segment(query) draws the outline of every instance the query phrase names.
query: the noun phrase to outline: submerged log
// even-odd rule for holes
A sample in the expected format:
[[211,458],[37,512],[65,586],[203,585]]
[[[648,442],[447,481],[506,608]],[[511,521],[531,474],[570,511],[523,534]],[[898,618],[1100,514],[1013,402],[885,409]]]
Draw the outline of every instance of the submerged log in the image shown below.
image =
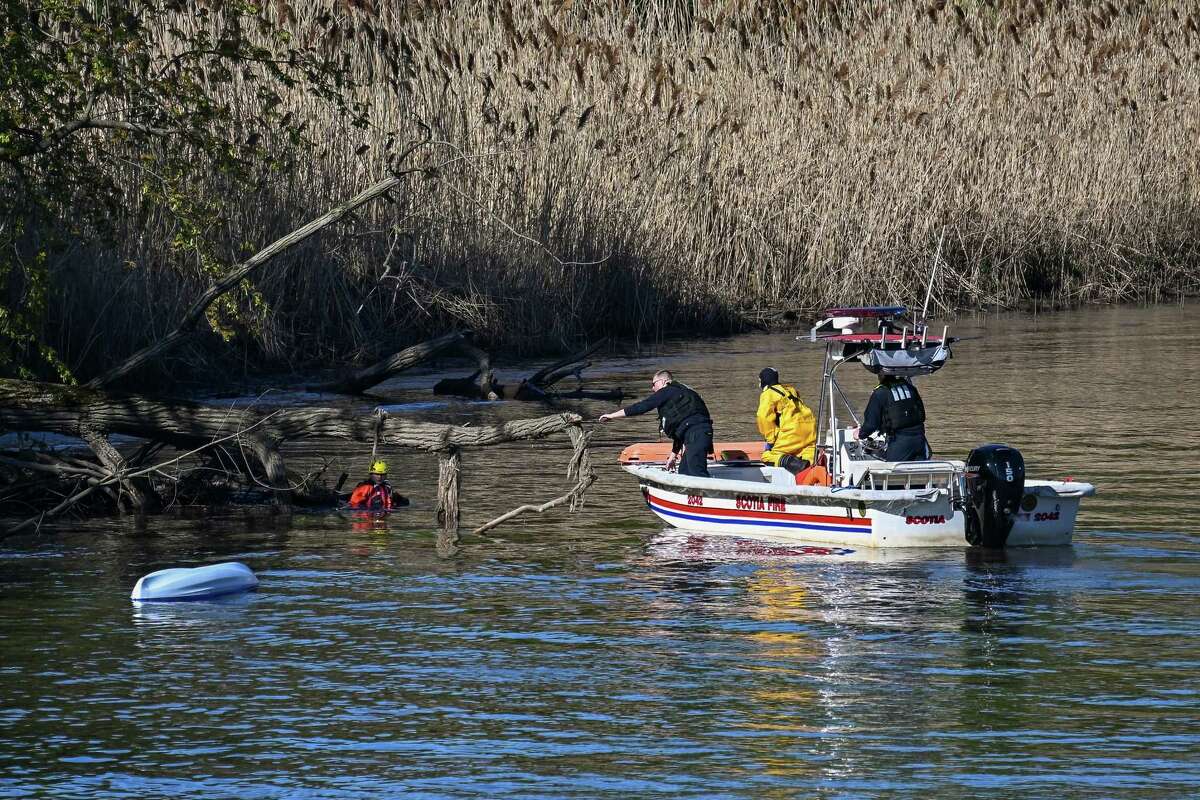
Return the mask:
[[467,334],[460,332],[453,332],[407,348],[391,355],[367,367],[350,372],[335,380],[326,383],[307,386],[309,391],[354,394],[360,394],[398,373],[423,362],[448,349],[465,344]]
[[[544,367],[522,381],[514,392],[513,400],[544,402],[550,404],[566,399],[586,399],[620,401],[625,397],[622,389],[585,389],[581,386],[566,392],[555,391],[552,387],[565,377],[573,375],[582,383],[581,372],[592,364],[586,358],[604,345],[608,339],[603,339],[585,349]],[[435,395],[451,395],[476,399],[496,400],[505,398],[505,388],[496,382],[490,364],[490,355],[464,341],[457,349],[476,359],[478,367],[470,376],[444,379],[436,383],[433,390]]]
[[588,399],[621,401],[625,393],[619,388],[601,390],[585,389],[580,385],[575,389],[568,392],[560,392],[552,389],[554,385],[567,376],[574,375],[579,383],[582,384],[582,371],[591,366],[591,362],[586,359],[608,342],[606,338],[601,340],[582,350],[543,368],[521,382],[515,393],[515,399],[529,401],[538,401],[550,403],[565,399]]
[[494,400],[503,398],[504,389],[496,380],[490,364],[490,354],[465,340],[457,344],[458,350],[476,361],[477,369],[473,374],[464,378],[443,379],[434,385],[434,395],[450,395],[475,399]]
[[[584,361],[591,355],[607,343],[607,338],[603,338],[592,345],[583,350],[551,364],[534,373],[526,381],[532,384],[544,387],[550,386],[558,380],[575,371],[574,366]],[[579,368],[590,366],[590,361]],[[573,367],[571,369],[564,371],[565,367]]]

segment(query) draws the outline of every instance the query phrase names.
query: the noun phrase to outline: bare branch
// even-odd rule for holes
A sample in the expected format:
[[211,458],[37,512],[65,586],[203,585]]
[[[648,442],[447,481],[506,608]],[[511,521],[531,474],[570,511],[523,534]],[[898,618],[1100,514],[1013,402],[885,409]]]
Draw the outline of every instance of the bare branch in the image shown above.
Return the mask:
[[25,155],[35,155],[50,149],[81,130],[96,129],[103,129],[122,130],[156,136],[166,136],[178,133],[177,130],[161,128],[122,120],[87,118],[80,118],[72,121],[44,137],[31,148]]
[[539,505],[527,504],[511,510],[472,531],[473,534],[480,534],[498,526],[526,512],[541,512],[569,503],[571,511],[575,511],[581,503],[585,492],[597,479],[591,464],[589,449],[590,433],[584,433],[578,423],[567,430],[575,447],[567,472],[568,478],[575,477],[576,483],[567,493]]
[[[233,269],[221,280],[213,285],[190,307],[174,330],[154,343],[142,349],[109,371],[89,381],[86,385],[91,388],[101,388],[111,384],[153,359],[172,349],[185,340],[193,328],[203,317],[211,304],[269,261],[323,229],[343,218],[359,207],[383,195],[400,184],[407,175],[424,170],[417,168],[396,172],[303,226],[276,240]],[[401,159],[406,158],[427,140],[414,144],[401,155]]]

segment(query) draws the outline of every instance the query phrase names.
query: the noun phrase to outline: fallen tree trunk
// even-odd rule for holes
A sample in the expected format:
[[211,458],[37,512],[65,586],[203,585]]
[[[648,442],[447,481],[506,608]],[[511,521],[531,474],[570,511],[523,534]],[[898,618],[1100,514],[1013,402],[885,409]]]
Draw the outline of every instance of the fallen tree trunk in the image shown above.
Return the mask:
[[606,344],[607,339],[602,339],[589,347],[545,367],[521,382],[515,393],[515,399],[529,401],[538,401],[553,403],[558,400],[569,399],[622,400],[624,396],[622,389],[588,390],[580,386],[568,392],[555,391],[552,387],[559,381],[573,374],[582,385],[582,371],[591,366],[591,362],[585,359]]
[[360,394],[389,378],[393,375],[425,361],[442,352],[466,341],[466,333],[454,332],[410,347],[393,354],[370,366],[351,372],[336,380],[321,384],[307,386],[308,391],[353,394]]
[[[574,367],[585,360],[607,343],[608,339],[604,338],[583,350],[551,364],[534,373],[525,381],[538,386],[547,387],[574,371],[573,369],[562,372],[565,367]],[[579,369],[589,366],[590,362],[579,367]]]
[[[577,427],[583,419],[577,414],[564,413],[490,426],[455,426],[414,421],[382,414],[359,414],[342,408],[266,408],[250,406],[214,406],[189,401],[114,394],[90,388],[0,379],[0,429],[49,432],[81,437],[86,428],[99,435],[121,434],[202,449],[230,440],[251,453],[262,466],[266,481],[280,503],[290,503],[292,490],[279,448],[283,443],[303,439],[333,439],[415,449],[439,454],[457,470],[458,450],[542,438]],[[445,532],[457,527],[457,480],[455,476],[452,500],[448,494],[441,506],[444,511]],[[112,480],[140,477],[153,469],[125,473],[119,468]]]
[[[515,390],[513,399],[524,401],[538,401],[553,405],[557,401],[567,399],[584,399],[621,401],[625,395],[622,389],[585,389],[581,386],[566,392],[556,391],[552,388],[557,382],[570,375],[574,375],[582,382],[581,372],[592,364],[586,358],[604,345],[608,339],[603,339],[583,350],[544,367],[522,381]],[[478,368],[471,376],[444,379],[436,383],[433,389],[435,395],[450,395],[475,399],[502,400],[505,395],[505,388],[496,382],[490,364],[489,354],[464,341],[458,347],[462,352],[475,358]]]
[[282,408],[208,405],[186,400],[169,400],[137,395],[121,395],[80,387],[0,379],[0,429],[53,432],[79,437],[79,425],[86,420],[107,434],[118,433],[149,439],[164,439],[172,444],[199,443],[238,431],[252,433],[276,443],[303,438],[328,438],[370,443],[375,441],[377,427],[380,444],[437,452],[452,446],[463,448],[480,447],[516,440],[541,438],[564,430],[583,419],[575,414],[565,413],[525,420],[518,420],[491,427],[457,426],[421,422],[385,415],[381,423],[376,414],[357,414],[347,409],[321,408]]
[[239,284],[275,257],[343,218],[359,207],[384,195],[402,182],[403,176],[420,170],[409,170],[381,180],[351,199],[337,206],[303,226],[278,239],[229,271],[225,277],[211,286],[193,303],[173,330],[101,375],[92,379],[87,385],[92,388],[101,388],[112,384],[176,347],[188,338],[213,302]]

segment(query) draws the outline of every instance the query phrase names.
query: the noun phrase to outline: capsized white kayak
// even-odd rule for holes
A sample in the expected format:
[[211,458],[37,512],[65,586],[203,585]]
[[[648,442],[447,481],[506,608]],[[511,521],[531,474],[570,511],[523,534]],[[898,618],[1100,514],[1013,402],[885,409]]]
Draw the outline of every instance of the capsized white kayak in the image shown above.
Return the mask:
[[131,599],[135,601],[183,601],[208,599],[255,589],[260,582],[247,566],[239,562],[227,562],[192,568],[174,568],[157,571],[146,575],[138,580],[131,594]]

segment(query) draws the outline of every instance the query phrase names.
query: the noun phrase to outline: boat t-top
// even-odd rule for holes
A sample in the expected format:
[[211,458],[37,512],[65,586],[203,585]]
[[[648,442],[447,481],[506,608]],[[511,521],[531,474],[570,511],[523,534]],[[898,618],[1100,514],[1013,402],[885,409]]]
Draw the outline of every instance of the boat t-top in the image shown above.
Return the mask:
[[[804,339],[825,346],[822,386],[817,412],[817,443],[814,468],[798,475],[760,461],[764,446],[761,442],[715,443],[708,477],[684,476],[664,468],[670,444],[655,442],[630,445],[619,456],[623,467],[638,478],[648,508],[671,527],[771,541],[831,543],[850,547],[968,547],[1062,546],[1070,543],[1081,498],[1096,493],[1089,482],[1026,480],[1023,457],[1016,448],[1000,444],[979,445],[963,461],[938,459],[892,462],[883,460],[884,447],[855,437],[859,421],[837,381],[839,370],[852,361],[879,375],[909,378],[937,373],[951,358],[955,337],[910,318],[904,307],[842,307],[827,309]],[[838,409],[844,409],[852,425],[843,426]]]

